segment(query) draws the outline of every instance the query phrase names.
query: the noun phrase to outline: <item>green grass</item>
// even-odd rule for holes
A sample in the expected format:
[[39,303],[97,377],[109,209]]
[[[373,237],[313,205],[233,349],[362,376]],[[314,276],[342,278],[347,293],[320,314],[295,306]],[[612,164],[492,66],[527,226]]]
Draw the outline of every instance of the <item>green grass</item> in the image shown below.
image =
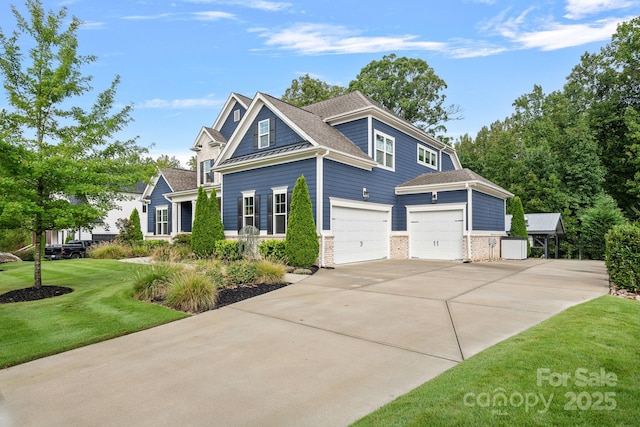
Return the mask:
[[[600,425],[635,426],[640,418],[640,307],[639,302],[604,296],[595,300],[573,307],[534,327],[478,354],[355,423],[354,426],[444,426],[493,425],[516,426],[577,425],[592,426]],[[559,378],[564,373],[570,375],[563,383],[551,384],[548,377]],[[608,384],[599,384],[595,382],[604,369]],[[505,404],[499,399],[501,393],[509,399]],[[542,399],[551,403],[546,411]],[[587,377],[588,381],[581,381],[581,377]]]
[[[132,298],[133,283],[136,271],[141,266],[111,260],[80,259],[43,262],[43,284],[69,287],[73,289],[72,293],[40,301],[0,304],[0,369],[38,358],[123,335],[186,317],[187,314],[164,307],[139,301]],[[0,293],[31,286],[33,282],[33,262],[4,264],[0,266]]]

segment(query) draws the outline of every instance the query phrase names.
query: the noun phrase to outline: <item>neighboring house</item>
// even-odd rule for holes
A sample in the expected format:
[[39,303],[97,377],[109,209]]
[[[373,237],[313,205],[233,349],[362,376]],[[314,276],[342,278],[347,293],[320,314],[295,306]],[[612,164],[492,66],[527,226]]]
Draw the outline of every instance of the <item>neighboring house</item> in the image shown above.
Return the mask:
[[197,176],[195,171],[172,168],[162,169],[159,173],[145,189],[142,196],[143,206],[143,213],[146,218],[147,227],[142,231],[146,239],[169,239],[177,234],[185,232],[191,232],[193,217],[195,210],[195,199],[192,195],[197,187]]
[[[537,248],[544,249],[544,254],[545,258],[549,258],[549,250],[550,242],[553,242],[555,259],[559,257],[559,235],[567,234],[560,213],[530,213],[525,215],[525,220],[527,231],[532,248]],[[508,233],[511,227],[512,215],[506,215],[505,220],[505,231]]]
[[[213,125],[202,128],[193,147],[198,159],[197,184],[190,190],[179,191],[168,184],[149,200],[149,231],[159,230],[153,219],[167,218],[168,224],[162,231],[174,236],[179,227],[186,232],[185,216],[180,217],[182,198],[195,201],[198,185],[215,188],[219,196],[222,216],[226,235],[233,239],[243,227],[251,225],[259,229],[262,238],[285,238],[292,189],[298,177],[304,175],[308,186],[321,247],[319,262],[322,266],[387,258],[415,258],[465,260],[488,259],[491,253],[499,253],[500,238],[505,235],[505,202],[512,194],[469,170],[462,169],[455,150],[390,112],[360,92],[353,92],[302,108],[295,107],[264,93],[259,93],[252,99],[236,94],[231,94]],[[160,203],[174,211],[162,216],[153,216]],[[157,196],[162,192],[164,201]]]
[[[116,201],[117,207],[109,211],[103,219],[97,220],[92,228],[85,228],[76,231],[72,230],[48,230],[45,234],[46,244],[63,244],[66,240],[71,239],[103,241],[113,241],[119,232],[117,225],[118,219],[129,219],[134,209],[138,209],[141,220],[141,226],[142,230],[146,230],[146,215],[143,215],[143,205],[141,198],[146,186],[144,183],[137,183],[133,189],[127,189],[121,193],[122,200]],[[79,200],[74,203],[82,203]]]

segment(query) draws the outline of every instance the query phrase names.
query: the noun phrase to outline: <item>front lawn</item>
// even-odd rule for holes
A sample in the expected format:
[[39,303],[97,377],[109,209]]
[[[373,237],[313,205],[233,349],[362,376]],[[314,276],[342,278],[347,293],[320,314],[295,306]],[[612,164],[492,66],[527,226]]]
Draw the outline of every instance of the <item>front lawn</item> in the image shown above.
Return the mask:
[[[61,286],[73,288],[72,293],[37,301],[0,304],[0,369],[38,358],[152,327],[188,316],[187,314],[164,307],[139,301],[132,298],[132,287],[135,271],[141,266],[111,260],[80,259],[72,260],[43,262],[43,284],[47,286]],[[0,294],[29,286],[33,283],[33,262],[0,264]]]
[[534,327],[478,354],[355,423],[355,426],[453,426],[481,425],[530,426],[565,425],[606,426],[637,425],[640,413],[640,303],[604,295],[595,300],[573,307]]

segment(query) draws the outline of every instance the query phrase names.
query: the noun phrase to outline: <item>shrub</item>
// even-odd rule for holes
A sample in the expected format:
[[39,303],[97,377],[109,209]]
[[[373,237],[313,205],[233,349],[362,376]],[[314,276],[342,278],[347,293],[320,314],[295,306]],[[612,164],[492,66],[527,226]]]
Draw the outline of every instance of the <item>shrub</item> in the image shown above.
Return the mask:
[[273,284],[276,283],[283,283],[286,270],[284,265],[266,260],[256,262],[256,282],[259,283]]
[[151,251],[147,246],[143,245],[135,245],[131,247],[131,256],[134,257],[145,257],[150,256],[151,252]]
[[172,283],[167,293],[165,302],[172,308],[193,313],[199,313],[214,308],[217,296],[217,286],[206,276],[202,275],[195,271],[186,271],[173,277]]
[[161,247],[169,246],[169,242],[166,240],[144,240],[143,245],[148,247],[151,250]]
[[128,258],[132,256],[131,246],[115,242],[103,242],[92,246],[87,250],[89,258],[102,259],[117,259]]
[[287,262],[293,266],[309,266],[314,264],[318,256],[319,250],[319,243],[313,216],[313,211],[307,185],[304,176],[300,176],[297,180],[293,190],[290,211],[286,233],[286,244],[285,249]]
[[283,240],[268,239],[261,242],[258,246],[258,251],[262,258],[281,262],[286,263],[286,242]]
[[228,262],[236,261],[241,259],[241,257],[239,241],[233,240],[222,240],[216,242],[215,247],[215,257],[223,261]]
[[196,271],[200,274],[207,276],[218,288],[224,286],[223,273],[223,267],[220,261],[214,260],[209,260],[199,263],[196,267]]
[[164,299],[170,284],[173,278],[182,271],[181,267],[174,265],[161,263],[145,266],[136,272],[133,286],[134,294],[134,298],[145,301],[160,301]]
[[182,233],[177,235],[173,238],[172,245],[175,246],[191,246],[191,234]]
[[510,232],[510,237],[516,237],[523,238],[527,240],[527,257],[531,256],[531,251],[526,224],[525,216],[522,204],[520,198],[516,195],[513,200],[512,209],[512,218]]
[[168,245],[166,246],[159,246],[153,249],[152,250],[151,255],[154,261],[161,262],[169,262],[171,259],[171,249]]
[[31,247],[24,250],[14,252],[13,254],[20,258],[23,261],[34,261],[35,255],[35,248]]
[[180,246],[162,246],[155,248],[152,252],[152,256],[155,261],[164,262],[180,262],[189,259],[193,259],[193,254],[191,251],[190,247],[186,246],[178,245]]
[[628,224],[615,226],[606,234],[606,254],[605,261],[611,282],[620,288],[636,292],[640,291],[640,226]]
[[210,208],[210,203],[206,191],[203,187],[199,187],[192,230],[191,249],[199,258],[205,258],[212,255],[214,251],[216,241],[214,235],[214,219],[211,215]]
[[227,267],[226,283],[229,285],[252,284],[257,283],[257,261],[242,260],[230,264]]
[[623,214],[612,197],[608,195],[604,195],[597,198],[593,206],[585,211],[580,217],[583,248],[583,255],[591,259],[604,259],[605,255],[605,235],[616,225],[620,225],[626,222]]

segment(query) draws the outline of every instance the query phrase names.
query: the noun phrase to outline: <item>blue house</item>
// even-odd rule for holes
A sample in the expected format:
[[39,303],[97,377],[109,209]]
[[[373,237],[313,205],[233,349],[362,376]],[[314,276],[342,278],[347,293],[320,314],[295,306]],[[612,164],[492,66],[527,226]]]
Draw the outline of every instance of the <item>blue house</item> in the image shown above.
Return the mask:
[[[236,237],[243,227],[251,225],[259,228],[261,238],[285,238],[291,193],[298,177],[304,175],[309,189],[321,248],[319,262],[322,266],[388,258],[417,258],[459,260],[482,260],[500,254],[500,238],[506,235],[504,224],[506,199],[514,195],[461,165],[454,148],[441,142],[386,109],[360,92],[353,92],[299,109],[265,93],[257,93],[253,99],[236,94],[230,96],[212,127],[203,129],[192,149],[198,153],[198,185],[212,186],[218,192],[225,232],[229,238]],[[213,172],[211,182],[207,184],[207,172]],[[194,201],[197,187],[192,190]]]

